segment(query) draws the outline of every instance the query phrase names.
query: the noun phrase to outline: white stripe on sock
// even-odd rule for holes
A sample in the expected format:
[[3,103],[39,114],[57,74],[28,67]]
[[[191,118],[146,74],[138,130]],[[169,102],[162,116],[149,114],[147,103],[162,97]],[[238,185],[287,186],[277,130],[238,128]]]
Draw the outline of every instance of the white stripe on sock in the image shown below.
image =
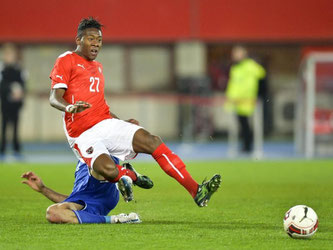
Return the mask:
[[184,177],[179,171],[172,163],[169,159],[165,154],[162,154],[163,158],[164,156],[168,162],[172,167],[180,176],[183,180],[184,178]]

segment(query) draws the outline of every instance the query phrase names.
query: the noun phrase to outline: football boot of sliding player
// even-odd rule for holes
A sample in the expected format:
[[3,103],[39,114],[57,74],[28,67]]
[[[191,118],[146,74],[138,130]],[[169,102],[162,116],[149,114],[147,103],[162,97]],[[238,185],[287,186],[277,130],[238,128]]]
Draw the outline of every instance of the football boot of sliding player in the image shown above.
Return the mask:
[[125,202],[129,202],[133,200],[133,183],[131,178],[125,175],[121,177],[117,183],[118,190],[119,190],[125,201]]
[[141,223],[141,220],[138,214],[132,212],[128,214],[121,213],[123,214],[115,215],[114,218],[114,223],[128,223],[130,224],[135,223],[133,224]]

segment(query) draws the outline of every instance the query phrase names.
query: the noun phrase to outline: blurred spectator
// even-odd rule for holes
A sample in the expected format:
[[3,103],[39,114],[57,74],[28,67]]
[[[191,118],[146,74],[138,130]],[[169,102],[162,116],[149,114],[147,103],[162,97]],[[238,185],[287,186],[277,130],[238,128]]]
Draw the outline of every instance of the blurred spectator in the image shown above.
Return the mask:
[[227,85],[229,68],[222,60],[220,61],[214,61],[210,63],[209,68],[209,73],[211,80],[212,84],[212,88],[215,90],[220,90],[225,91]]
[[0,159],[4,159],[5,155],[7,141],[7,137],[8,125],[12,125],[13,129],[13,141],[14,153],[15,157],[21,157],[21,146],[19,140],[18,133],[19,111],[23,105],[24,93],[24,80],[22,75],[22,71],[18,63],[18,51],[15,45],[7,43],[3,47],[3,60],[0,64],[0,90],[1,112],[1,136]]
[[266,73],[263,67],[252,59],[248,57],[248,51],[242,46],[235,46],[232,50],[231,55],[233,63],[230,69],[228,85],[226,91],[226,108],[230,109],[236,113],[239,125],[242,144],[242,151],[248,153],[252,151],[253,143],[253,133],[248,119],[253,115],[255,109],[258,93],[259,80],[264,78]]

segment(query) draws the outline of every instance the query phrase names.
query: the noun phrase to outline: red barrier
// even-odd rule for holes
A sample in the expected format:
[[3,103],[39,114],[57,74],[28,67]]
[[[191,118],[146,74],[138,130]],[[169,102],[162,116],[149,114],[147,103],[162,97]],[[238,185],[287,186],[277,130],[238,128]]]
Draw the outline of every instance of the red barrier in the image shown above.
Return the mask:
[[316,109],[315,112],[315,116],[314,133],[318,135],[323,135],[333,133],[333,110],[321,109]]
[[333,17],[332,13],[333,5],[333,0],[282,0],[276,1],[258,0],[254,1],[244,0],[128,0],[98,0],[94,1],[80,0],[33,0],[22,0],[18,1],[1,1],[0,30],[0,42],[8,41],[27,42],[73,42],[77,25],[82,17],[97,16],[105,25],[104,36],[105,42],[164,42],[191,39],[200,39],[204,41],[266,40],[277,41],[310,40],[318,40],[322,39],[333,40]]

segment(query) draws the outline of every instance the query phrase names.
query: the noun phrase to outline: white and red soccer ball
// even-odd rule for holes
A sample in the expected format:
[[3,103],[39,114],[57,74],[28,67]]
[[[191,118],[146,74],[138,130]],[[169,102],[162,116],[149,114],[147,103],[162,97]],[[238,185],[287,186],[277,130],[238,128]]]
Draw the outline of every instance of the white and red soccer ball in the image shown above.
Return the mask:
[[311,208],[305,205],[298,205],[289,209],[286,213],[284,217],[283,223],[284,225],[284,229],[289,236],[293,238],[309,238],[314,235],[318,228],[318,217],[315,211]]

